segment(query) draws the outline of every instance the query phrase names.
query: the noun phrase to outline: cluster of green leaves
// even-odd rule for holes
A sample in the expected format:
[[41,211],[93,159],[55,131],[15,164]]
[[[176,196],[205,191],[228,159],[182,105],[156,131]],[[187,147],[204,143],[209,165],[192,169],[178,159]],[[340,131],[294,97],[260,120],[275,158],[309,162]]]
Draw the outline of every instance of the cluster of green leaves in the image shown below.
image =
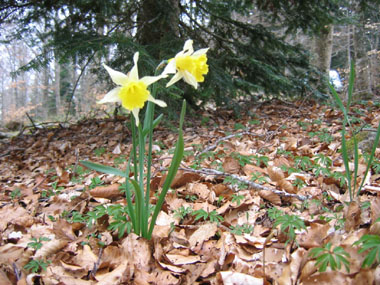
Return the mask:
[[186,207],[182,206],[180,207],[174,211],[174,217],[179,218],[180,218],[181,221],[188,215],[192,213],[193,211],[191,207]]
[[328,129],[324,128],[321,130],[313,132],[309,132],[309,136],[312,137],[316,136],[321,141],[319,142],[326,143],[330,143],[334,140],[333,136],[329,133]]
[[45,237],[39,237],[38,239],[36,238],[31,238],[32,242],[30,242],[26,245],[29,247],[34,248],[32,249],[37,250],[41,248],[42,248],[43,244],[42,242],[45,241],[50,241],[50,239]]
[[200,220],[198,219],[203,219],[204,221],[208,220],[212,222],[214,222],[218,224],[224,220],[222,216],[215,210],[213,210],[210,212],[208,212],[203,209],[199,209],[199,210],[194,211],[193,210],[192,215],[195,216],[195,221]]
[[77,211],[67,212],[62,212],[62,217],[72,223],[81,223],[86,224],[87,227],[93,227],[96,222],[101,218],[106,215],[108,215],[111,221],[107,229],[118,233],[118,237],[121,238],[126,233],[130,233],[132,229],[132,225],[129,216],[129,210],[127,206],[117,205],[110,205],[106,206],[102,205],[96,206],[93,210],[89,211],[85,214],[83,214]]
[[250,234],[253,230],[254,229],[253,225],[247,224],[249,223],[245,223],[241,225],[232,226],[231,224],[230,228],[230,232],[236,235]]
[[317,247],[310,250],[309,256],[316,259],[316,265],[321,273],[327,270],[328,265],[332,270],[336,270],[341,268],[343,263],[348,273],[349,271],[349,262],[346,258],[351,256],[340,246],[332,248],[332,244],[329,242],[323,247]]
[[267,214],[270,220],[273,221],[273,228],[280,227],[280,232],[284,233],[288,238],[286,241],[286,245],[287,243],[295,241],[296,235],[296,230],[300,231],[301,230],[306,230],[306,226],[305,226],[304,222],[299,216],[286,214],[282,211],[276,208],[277,207],[272,207],[267,210]]
[[[28,270],[33,273],[36,273],[47,269],[47,266],[51,263],[50,261],[46,261],[42,259],[31,259],[24,267],[24,269]],[[42,248],[44,240],[45,241],[50,241],[50,239],[46,237],[39,237],[38,239],[34,237],[30,239],[33,240],[26,245],[31,248],[32,248],[37,251],[38,250]]]
[[[365,234],[367,235],[364,235],[356,242],[353,245],[359,246],[360,248],[357,252],[362,253],[368,251],[368,253],[365,258],[362,264],[363,268],[372,266],[374,263],[379,264],[380,262],[380,236],[376,235],[371,235]],[[380,218],[379,218],[374,222],[380,222]]]
[[288,239],[287,239],[285,244],[295,241],[296,235],[296,230],[300,231],[301,230],[306,230],[306,227],[303,220],[298,216],[294,215],[293,215],[284,214],[276,216],[276,217],[274,221],[273,226],[274,227],[280,226],[280,231],[285,234],[287,235]]
[[42,271],[44,271],[48,268],[46,267],[52,262],[48,261],[45,261],[41,259],[34,259],[32,260],[24,266],[25,269],[31,271],[32,273],[36,273]]

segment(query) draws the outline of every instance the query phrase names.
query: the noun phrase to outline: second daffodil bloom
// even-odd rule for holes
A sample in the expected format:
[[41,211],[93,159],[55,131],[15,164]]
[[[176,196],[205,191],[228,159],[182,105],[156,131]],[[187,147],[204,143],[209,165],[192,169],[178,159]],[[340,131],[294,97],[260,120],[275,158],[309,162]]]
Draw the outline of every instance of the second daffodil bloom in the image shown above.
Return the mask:
[[119,102],[127,110],[131,111],[136,121],[136,126],[139,126],[139,112],[144,106],[146,101],[150,101],[162,107],[166,107],[167,106],[165,102],[154,98],[150,93],[147,87],[151,84],[167,76],[163,74],[158,76],[146,76],[140,79],[138,76],[138,69],[137,65],[139,54],[137,51],[133,56],[134,65],[128,75],[122,73],[118,71],[116,71],[104,64],[103,65],[106,69],[111,77],[112,81],[119,86],[107,93],[102,100],[98,102],[99,104],[111,102]]
[[184,45],[183,50],[177,54],[174,58],[170,59],[168,63],[163,72],[163,74],[175,74],[167,84],[166,87],[170,86],[178,81],[183,78],[185,82],[192,85],[196,90],[198,86],[198,82],[204,82],[204,75],[208,74],[207,55],[208,48],[201,49],[194,52],[192,40],[187,40]]

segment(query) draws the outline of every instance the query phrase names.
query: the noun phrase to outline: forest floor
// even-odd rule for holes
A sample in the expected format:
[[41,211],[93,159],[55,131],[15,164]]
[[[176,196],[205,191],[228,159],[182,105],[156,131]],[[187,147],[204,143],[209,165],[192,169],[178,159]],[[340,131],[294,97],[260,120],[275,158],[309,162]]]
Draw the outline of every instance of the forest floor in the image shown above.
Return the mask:
[[[366,234],[380,235],[380,223],[376,222],[380,215],[380,148],[376,152],[376,156],[359,197],[349,204],[350,197],[344,178],[345,169],[340,151],[343,113],[330,106],[299,102],[289,103],[276,101],[252,107],[247,114],[236,120],[231,111],[204,112],[186,117],[184,130],[185,142],[185,156],[158,218],[152,239],[148,241],[128,232],[130,224],[125,214],[126,201],[119,189],[123,182],[122,178],[89,170],[80,165],[80,160],[88,160],[125,169],[130,149],[130,133],[125,125],[125,118],[83,120],[71,126],[39,129],[30,135],[25,134],[0,141],[0,218],[0,284],[281,284],[380,284],[380,269],[376,255],[380,253],[380,240],[366,251],[359,253],[360,244],[353,244]],[[159,126],[155,129],[151,201],[154,205],[167,167],[170,163],[177,136],[175,129]],[[367,126],[376,129],[380,119],[380,106],[370,102],[352,107],[350,114],[355,127]],[[358,184],[363,179],[366,165],[362,156],[358,162]],[[376,250],[372,266],[361,267],[372,248]],[[313,248],[322,248],[314,258],[310,253]]]

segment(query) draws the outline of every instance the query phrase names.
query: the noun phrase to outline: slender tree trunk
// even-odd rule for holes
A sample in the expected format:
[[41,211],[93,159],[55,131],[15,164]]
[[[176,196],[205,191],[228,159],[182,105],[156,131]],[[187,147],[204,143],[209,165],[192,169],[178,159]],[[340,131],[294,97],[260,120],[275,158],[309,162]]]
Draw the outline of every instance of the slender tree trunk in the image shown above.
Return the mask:
[[320,34],[314,38],[314,59],[313,63],[326,78],[328,78],[328,74],[330,69],[331,61],[333,37],[333,26],[329,25],[321,29]]
[[54,86],[55,99],[56,111],[56,115],[59,115],[62,110],[60,109],[62,108],[60,92],[60,74],[61,68],[57,58],[55,61],[55,66],[54,79],[55,77]]

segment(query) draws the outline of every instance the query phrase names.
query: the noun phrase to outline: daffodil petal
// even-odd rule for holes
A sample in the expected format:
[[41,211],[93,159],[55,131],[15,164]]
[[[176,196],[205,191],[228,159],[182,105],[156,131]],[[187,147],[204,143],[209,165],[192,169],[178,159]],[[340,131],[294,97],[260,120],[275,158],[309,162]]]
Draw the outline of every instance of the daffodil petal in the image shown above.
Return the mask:
[[149,95],[147,100],[152,102],[156,104],[161,107],[166,107],[167,105],[164,101],[157,99],[156,100],[153,96]]
[[139,52],[136,52],[134,55],[133,59],[134,63],[134,65],[131,70],[129,75],[129,79],[132,81],[137,81],[139,80],[138,75],[138,69],[137,65],[139,56]]
[[160,75],[158,76],[146,76],[140,79],[140,81],[141,81],[147,86],[148,86],[153,83],[165,77],[167,77],[167,75]]
[[183,72],[183,77],[185,81],[186,82],[191,85],[196,89],[197,89],[198,85],[198,83],[196,79],[190,72],[186,71]]
[[189,54],[187,53],[192,54],[194,52],[193,47],[193,40],[187,40],[184,45],[183,52],[184,50],[185,54]]
[[179,81],[179,80],[183,78],[183,76],[181,72],[177,72],[171,79],[167,84],[166,87],[168,87]]
[[110,91],[99,101],[96,103],[100,104],[112,102],[121,102],[121,100],[119,96],[118,97],[121,87],[116,87]]
[[200,49],[196,51],[191,55],[195,56],[199,56],[205,54],[206,54],[209,49],[210,48],[203,48],[205,49]]
[[122,85],[126,83],[128,80],[128,76],[121,72],[114,70],[106,65],[104,63],[103,65],[105,69],[106,69],[110,76],[113,82],[118,85]]
[[132,111],[132,113],[135,119],[136,125],[137,127],[139,124],[139,113],[140,109],[138,108],[134,108]]
[[163,72],[161,73],[164,75],[169,74],[176,73],[176,64],[175,59],[171,59],[173,60],[170,60],[168,64],[166,66]]

